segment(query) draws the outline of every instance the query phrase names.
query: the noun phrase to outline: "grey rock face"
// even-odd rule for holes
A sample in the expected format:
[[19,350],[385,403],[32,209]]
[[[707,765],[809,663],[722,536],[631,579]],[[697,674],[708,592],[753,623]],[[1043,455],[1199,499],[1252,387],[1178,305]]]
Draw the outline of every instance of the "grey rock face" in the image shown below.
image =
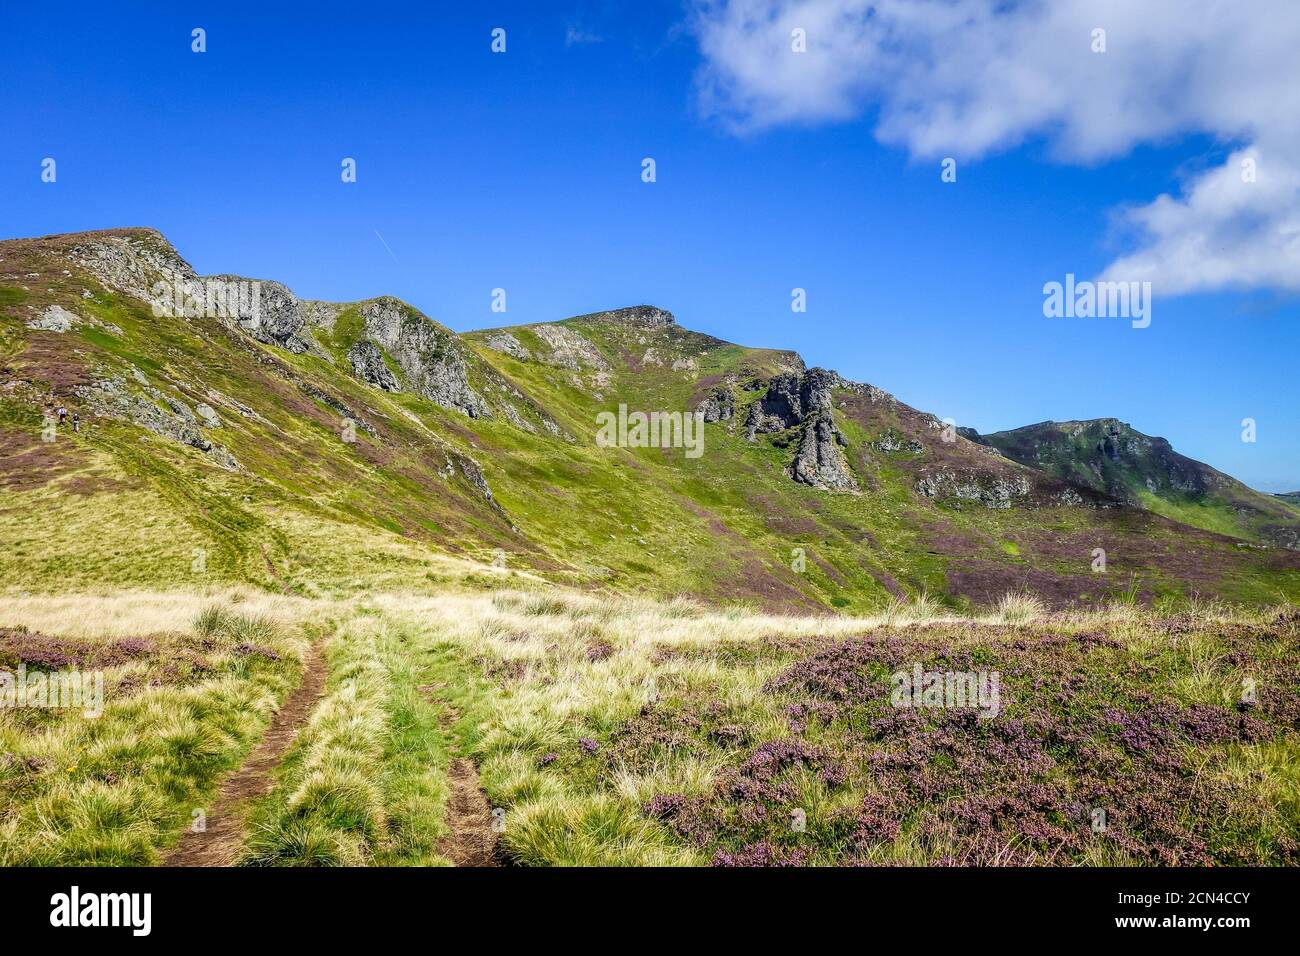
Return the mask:
[[792,373],[777,375],[769,382],[766,394],[751,406],[745,424],[746,438],[751,441],[755,440],[757,434],[781,431],[795,426],[802,421],[802,403],[800,397],[798,376]]
[[39,317],[26,323],[26,327],[32,330],[64,333],[69,331],[80,322],[79,317],[58,305],[50,305],[41,313]]
[[803,375],[800,385],[800,395],[805,415],[814,411],[829,410],[832,406],[832,391],[841,381],[838,375],[821,368],[813,368]]
[[697,406],[697,410],[704,412],[704,422],[709,423],[732,420],[735,413],[735,400],[734,393],[729,386],[719,386]]
[[610,367],[604,358],[591,342],[579,333],[565,326],[555,325],[537,325],[529,329],[546,343],[551,350],[545,361],[549,364],[574,371],[578,371],[585,367],[603,371]]
[[912,453],[921,453],[924,449],[924,445],[917,439],[905,439],[899,434],[891,429],[883,434],[869,446],[876,450],[887,453],[907,452]]
[[766,395],[752,406],[746,422],[746,437],[752,441],[757,434],[784,430],[799,425],[813,412],[830,411],[832,390],[840,379],[836,374],[820,368],[814,368],[802,374],[789,371],[771,378]]
[[222,422],[216,411],[209,405],[205,403],[199,403],[195,409],[195,413],[205,426],[209,428],[219,428],[223,426]]
[[495,503],[492,493],[478,463],[468,457],[459,457],[459,462],[462,473],[465,477],[484,497],[487,501]]
[[918,481],[917,491],[924,496],[934,499],[954,499],[976,502],[990,509],[1009,509],[1016,500],[1028,498],[1031,491],[1030,482],[1024,476],[1007,477],[974,473],[964,473],[953,471],[942,471],[925,475]]
[[306,329],[306,318],[299,306],[299,302],[290,290],[279,282],[257,281],[258,310],[256,316],[240,316],[237,320],[239,325],[260,341],[279,346],[292,353],[299,354],[321,351]]
[[836,374],[819,367],[803,372],[790,371],[775,376],[769,381],[766,394],[751,406],[745,425],[746,438],[753,442],[760,433],[777,432],[796,427],[802,427],[796,456],[786,472],[795,480],[825,490],[857,490],[858,486],[842,449],[846,443],[834,420],[832,392],[843,380]]
[[488,335],[484,341],[488,347],[522,361],[529,361],[532,357],[530,352],[511,334],[504,332],[495,332]]
[[132,235],[95,237],[69,250],[69,256],[107,286],[147,303],[155,302],[154,286],[158,281],[171,282],[176,276],[186,281],[196,278],[193,269],[160,234],[150,230],[144,230]]
[[[197,425],[197,418],[182,401],[162,395],[157,389],[149,389],[156,401],[131,393],[124,379],[114,378],[97,382],[90,386],[78,386],[74,392],[99,413],[139,426],[168,439],[193,447],[204,453],[221,467],[233,471],[240,467],[231,451],[207,439]],[[168,406],[167,411],[156,402],[161,401]]]
[[375,387],[390,392],[397,392],[401,390],[398,380],[385,363],[381,350],[372,342],[363,339],[355,343],[347,353],[347,358],[355,375],[362,380]]
[[414,390],[443,407],[462,412],[472,418],[493,416],[485,400],[470,387],[468,380],[468,354],[455,335],[394,298],[384,297],[363,304],[359,310],[365,324],[365,332],[396,361],[407,381]]
[[817,488],[839,490],[858,490],[858,485],[850,470],[842,448],[845,444],[845,440],[834,423],[831,410],[821,409],[812,413],[805,425],[796,456],[789,469],[790,476],[795,480]]
[[188,424],[197,425],[198,420],[195,414],[184,401],[173,397],[163,395],[156,390],[150,390],[155,399],[159,399],[166,403],[174,415],[183,420]]
[[257,340],[299,354],[308,352],[323,354],[305,326],[309,310],[285,286],[277,282],[247,279],[229,275],[200,277],[160,234],[148,230],[131,235],[96,237],[70,250],[70,257],[107,286],[143,301],[164,314],[192,318],[207,315],[239,328]]
[[649,305],[640,305],[598,314],[604,320],[618,322],[627,325],[653,329],[662,328],[675,324],[675,318],[672,313]]

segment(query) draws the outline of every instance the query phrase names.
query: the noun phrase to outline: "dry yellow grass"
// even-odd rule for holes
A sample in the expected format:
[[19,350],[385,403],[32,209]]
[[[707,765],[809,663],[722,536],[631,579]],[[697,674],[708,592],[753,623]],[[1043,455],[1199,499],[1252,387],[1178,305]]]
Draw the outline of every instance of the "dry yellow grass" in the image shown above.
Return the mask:
[[21,626],[50,635],[87,638],[121,638],[173,631],[187,631],[200,610],[211,605],[231,606],[242,614],[263,616],[281,623],[301,621],[317,612],[321,606],[313,601],[242,588],[217,588],[189,591],[150,591],[53,595],[0,595],[0,626]]

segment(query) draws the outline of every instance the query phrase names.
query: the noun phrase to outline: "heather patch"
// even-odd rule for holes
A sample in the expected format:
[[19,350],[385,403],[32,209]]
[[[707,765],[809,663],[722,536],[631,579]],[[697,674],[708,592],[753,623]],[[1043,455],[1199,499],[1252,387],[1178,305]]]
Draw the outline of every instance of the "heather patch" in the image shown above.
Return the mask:
[[[912,862],[951,865],[1029,865],[1095,863],[1196,865],[1300,862],[1300,822],[1284,803],[1262,799],[1245,774],[1232,770],[1261,747],[1296,753],[1296,650],[1294,625],[1230,623],[1178,640],[1137,641],[1131,629],[1039,632],[1013,628],[938,627],[875,634],[832,643],[792,661],[763,686],[788,719],[788,736],[735,751],[711,791],[702,795],[662,794],[643,809],[722,866]],[[1003,683],[1002,712],[987,721],[969,708],[908,709],[891,705],[890,674],[915,667],[930,671],[1000,671]],[[717,732],[689,713],[634,720],[637,739],[656,748],[697,746]],[[1160,637],[1182,631],[1185,621],[1155,622],[1150,632]]]

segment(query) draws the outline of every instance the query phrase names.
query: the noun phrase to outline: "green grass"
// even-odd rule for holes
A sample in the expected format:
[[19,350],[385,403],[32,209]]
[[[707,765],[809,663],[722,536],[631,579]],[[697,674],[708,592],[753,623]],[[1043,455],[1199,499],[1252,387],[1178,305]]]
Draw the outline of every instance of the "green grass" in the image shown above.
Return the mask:
[[438,841],[446,835],[447,772],[452,746],[468,749],[477,737],[476,708],[480,708],[485,686],[454,646],[419,643],[408,629],[364,616],[344,625],[329,647],[329,689],[282,766],[277,787],[256,810],[243,864],[256,866],[409,865],[446,865],[447,861],[438,851]]
[[[181,634],[153,636],[154,652],[146,658],[104,669],[105,707],[101,717],[87,717],[80,711],[0,710],[0,810],[0,865],[57,866],[122,866],[151,864],[192,820],[192,810],[209,806],[220,774],[238,765],[269,724],[272,710],[299,678],[302,641],[266,623],[259,637],[277,657],[239,653],[229,633],[194,631],[207,645]],[[203,661],[178,669],[180,660]]]

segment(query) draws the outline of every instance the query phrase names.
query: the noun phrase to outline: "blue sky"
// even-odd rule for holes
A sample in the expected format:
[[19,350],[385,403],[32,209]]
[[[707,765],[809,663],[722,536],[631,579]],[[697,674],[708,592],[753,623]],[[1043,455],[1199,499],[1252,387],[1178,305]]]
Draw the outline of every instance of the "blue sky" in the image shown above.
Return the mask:
[[[848,111],[734,121],[699,93],[710,77],[735,76],[706,52],[696,11],[680,3],[635,4],[413,4],[402,12],[326,2],[289,15],[267,5],[170,3],[7,5],[0,30],[0,99],[7,130],[0,152],[0,235],[11,237],[130,225],[160,228],[197,270],[279,279],[305,297],[343,300],[395,293],[455,330],[542,321],[645,301],[671,310],[689,327],[740,343],[797,349],[806,360],[884,388],[911,404],[986,432],[1051,419],[1116,416],[1266,491],[1300,490],[1300,376],[1296,294],[1269,281],[1156,296],[1150,328],[1135,331],[1124,319],[1046,319],[1042,311],[1044,282],[1097,275],[1134,247],[1123,215],[1223,164],[1244,141],[1197,122],[1093,155],[1034,125],[994,142],[954,142],[959,180],[941,183],[938,158],[916,144],[921,134],[882,135],[892,101],[865,95]],[[358,182],[340,182],[341,158],[357,159]],[[490,312],[492,288],[507,290],[508,314]],[[57,159],[58,183],[40,182],[40,162]],[[507,53],[490,52],[492,28],[507,29]],[[206,28],[208,52],[190,52],[193,27]],[[807,289],[807,313],[789,309],[793,287]],[[656,159],[657,183],[641,182],[642,157]],[[1240,441],[1245,417],[1258,421],[1258,442]]]

